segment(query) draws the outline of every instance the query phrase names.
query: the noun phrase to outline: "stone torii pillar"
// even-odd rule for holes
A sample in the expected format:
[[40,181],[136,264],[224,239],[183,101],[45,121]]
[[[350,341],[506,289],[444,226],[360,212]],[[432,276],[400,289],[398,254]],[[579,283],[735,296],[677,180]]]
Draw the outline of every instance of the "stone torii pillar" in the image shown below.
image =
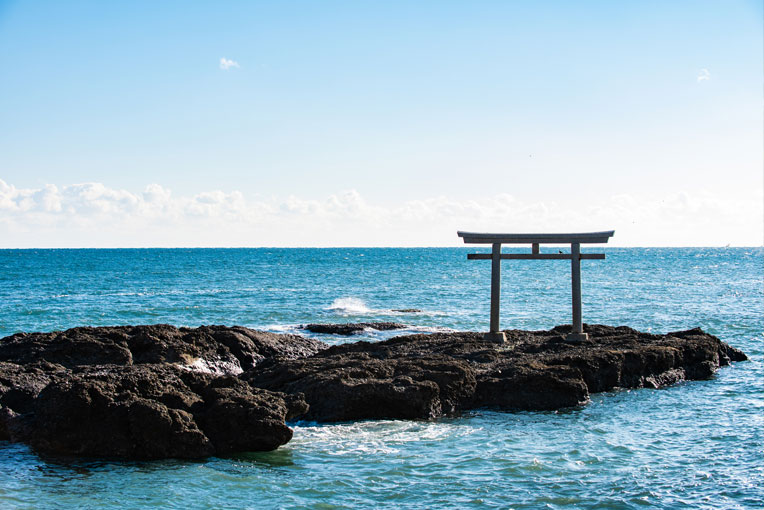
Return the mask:
[[[546,233],[522,234],[480,233],[457,231],[458,236],[464,239],[465,244],[492,244],[492,254],[468,254],[468,260],[492,260],[491,294],[490,331],[485,335],[486,339],[502,344],[507,339],[499,326],[501,260],[571,260],[572,315],[572,331],[565,339],[569,341],[578,342],[588,339],[588,335],[583,332],[582,321],[580,268],[580,259],[605,259],[605,254],[581,254],[580,245],[586,243],[606,243],[615,234],[613,230],[600,232],[555,234]],[[554,244],[571,244],[571,254],[556,253],[552,254],[541,254],[539,247],[541,243]],[[532,248],[531,253],[513,254],[501,254],[501,244],[531,244]]]

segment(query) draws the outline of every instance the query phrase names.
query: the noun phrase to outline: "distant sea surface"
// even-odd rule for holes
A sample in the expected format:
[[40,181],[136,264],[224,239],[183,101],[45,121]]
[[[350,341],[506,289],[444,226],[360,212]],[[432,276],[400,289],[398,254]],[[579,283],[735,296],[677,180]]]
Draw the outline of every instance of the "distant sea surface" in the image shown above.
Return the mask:
[[[456,418],[427,421],[373,421],[335,424],[293,423],[294,440],[275,451],[196,461],[117,462],[96,459],[78,460],[40,457],[23,445],[0,441],[0,508],[398,508],[707,509],[764,508],[764,248],[610,249],[604,261],[582,261],[584,322],[626,326],[657,333],[700,327],[743,351],[752,359],[723,369],[711,380],[689,382],[658,390],[643,389],[596,394],[587,406],[556,412],[512,412],[478,411]],[[398,321],[410,326],[402,333],[488,329],[490,261],[466,261],[467,249],[358,249],[135,249],[113,250],[0,250],[0,337],[23,331],[49,331],[81,326],[166,323],[192,327],[204,324],[239,325],[278,332],[304,333],[298,326],[311,322]],[[570,322],[570,266],[565,261],[506,261],[502,263],[502,329],[545,329]],[[349,338],[312,335],[330,343],[383,340],[401,332],[368,332]],[[394,312],[412,308],[420,313]]]

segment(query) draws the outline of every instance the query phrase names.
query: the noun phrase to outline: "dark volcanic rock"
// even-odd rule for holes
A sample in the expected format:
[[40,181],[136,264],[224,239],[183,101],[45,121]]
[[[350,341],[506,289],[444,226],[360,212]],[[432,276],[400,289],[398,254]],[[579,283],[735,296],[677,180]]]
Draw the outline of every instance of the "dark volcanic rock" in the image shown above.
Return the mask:
[[461,360],[450,359],[440,356],[394,359],[376,359],[362,352],[351,356],[340,356],[314,357],[274,365],[263,370],[256,370],[249,374],[249,379],[255,386],[278,387],[287,394],[303,394],[310,405],[309,412],[302,418],[323,421],[341,421],[377,418],[399,418],[403,419],[430,418],[455,413],[475,390],[475,378],[467,363]]
[[283,423],[287,416],[305,412],[307,406],[299,399],[251,387],[236,377],[227,376],[221,377],[187,371],[170,364],[131,366],[100,365],[75,370],[68,379],[54,381],[44,388],[33,402],[32,412],[4,420],[11,439],[28,442],[38,451],[56,454],[145,459],[174,457],[190,458],[243,451],[272,450],[292,439],[292,431]]
[[238,451],[273,449],[291,439],[291,432],[284,420],[307,411],[307,406],[299,395],[281,395],[255,388],[233,376],[264,361],[288,360],[310,355],[328,346],[322,342],[293,335],[279,335],[239,327],[207,326],[194,329],[155,325],[71,329],[63,332],[19,334],[0,339],[0,438],[27,441],[41,452],[131,458],[195,457]]
[[301,328],[316,333],[339,335],[349,336],[361,332],[365,329],[371,329],[383,331],[399,329],[403,329],[407,325],[393,322],[377,322],[367,323],[362,323],[326,324],[307,324]]
[[241,376],[255,386],[291,394],[303,393],[310,408],[305,418],[320,421],[331,421],[373,418],[429,418],[481,407],[512,409],[542,410],[573,406],[586,402],[590,393],[610,390],[617,387],[658,387],[685,379],[709,378],[719,366],[745,359],[744,354],[698,329],[660,335],[641,333],[630,328],[586,325],[591,340],[580,344],[566,343],[564,337],[571,327],[558,327],[548,331],[506,331],[508,342],[502,346],[487,342],[477,333],[444,333],[403,336],[377,343],[359,342],[331,347],[308,358],[278,363],[267,362]]
[[[132,458],[199,457],[243,451],[275,449],[292,437],[285,420],[300,417],[322,422],[380,418],[427,419],[482,407],[506,409],[555,409],[583,404],[591,393],[617,388],[658,387],[686,379],[708,379],[719,366],[746,359],[745,354],[698,329],[660,335],[641,333],[630,328],[586,325],[591,340],[574,345],[563,341],[570,325],[546,331],[506,331],[508,342],[500,347],[474,332],[400,336],[379,343],[359,342],[335,346],[293,335],[280,335],[236,327],[211,326],[192,329],[158,325],[71,329],[65,332],[18,334],[0,340],[0,438],[27,442],[39,451],[60,454]],[[393,322],[306,326],[335,334],[366,328],[395,329],[404,326]]]
[[406,309],[392,309],[393,312],[406,313],[420,313],[423,311],[420,309],[408,308]]
[[10,423],[18,414],[8,408],[0,405],[0,440],[6,440],[10,439],[10,435],[8,429]]
[[51,381],[66,378],[70,372],[62,366],[42,361],[26,365],[19,365],[12,363],[0,362],[0,405],[20,413],[30,412],[33,401],[37,396]]
[[145,326],[83,327],[48,333],[19,333],[0,340],[0,360],[20,364],[27,364],[43,360],[70,368],[78,366],[104,364],[127,365],[164,362],[186,364],[198,369],[221,374],[239,373],[243,370],[251,369],[261,361],[272,358],[293,359],[310,355],[326,347],[322,342],[294,335],[282,335],[254,330],[242,327],[204,326],[197,328],[178,328],[168,325]]
[[541,363],[515,364],[506,364],[498,363],[495,369],[479,374],[479,383],[470,407],[494,407],[503,409],[550,410],[575,406],[585,402],[588,397],[588,389],[578,370],[563,366],[548,365]]

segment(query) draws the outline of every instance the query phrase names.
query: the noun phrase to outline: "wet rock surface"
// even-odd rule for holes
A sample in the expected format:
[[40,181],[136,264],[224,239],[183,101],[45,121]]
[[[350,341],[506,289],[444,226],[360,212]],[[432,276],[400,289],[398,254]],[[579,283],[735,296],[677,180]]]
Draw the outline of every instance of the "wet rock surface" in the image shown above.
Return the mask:
[[745,354],[698,329],[656,335],[641,333],[630,328],[586,325],[589,341],[573,345],[563,340],[571,327],[558,327],[548,331],[506,330],[507,343],[500,346],[484,340],[482,334],[466,332],[400,336],[379,343],[358,342],[335,346],[294,335],[280,335],[236,327],[208,326],[192,329],[160,325],[70,329],[63,332],[20,334],[0,339],[0,439],[23,441],[44,453],[138,459],[203,457],[243,451],[272,450],[289,441],[293,433],[284,422],[293,419],[332,421],[391,418],[429,419],[478,408],[545,410],[585,404],[590,394],[617,388],[660,387],[683,380],[710,378],[718,367],[746,359]]
[[306,324],[301,328],[314,333],[348,336],[362,332],[366,329],[371,329],[381,331],[393,330],[406,328],[405,324],[393,322],[364,322],[360,323],[349,323],[327,324]]

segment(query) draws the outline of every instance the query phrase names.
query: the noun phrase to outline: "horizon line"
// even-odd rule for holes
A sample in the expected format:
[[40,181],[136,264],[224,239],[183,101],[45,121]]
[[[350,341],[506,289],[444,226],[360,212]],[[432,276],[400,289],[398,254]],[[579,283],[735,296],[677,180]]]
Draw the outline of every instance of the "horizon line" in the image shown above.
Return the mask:
[[[451,249],[455,248],[478,249],[482,247],[469,245],[445,246],[440,245],[436,246],[361,246],[339,245],[337,246],[105,246],[53,247],[0,247],[0,251],[23,250],[129,250],[152,249],[165,249],[169,250],[178,249]],[[661,248],[764,248],[764,243],[760,245],[737,245],[732,243],[725,245],[666,245],[598,246],[588,248],[601,249]],[[543,245],[547,247],[568,246],[569,243],[552,243]],[[518,248],[525,247],[524,243],[516,245],[507,245],[507,247]]]

